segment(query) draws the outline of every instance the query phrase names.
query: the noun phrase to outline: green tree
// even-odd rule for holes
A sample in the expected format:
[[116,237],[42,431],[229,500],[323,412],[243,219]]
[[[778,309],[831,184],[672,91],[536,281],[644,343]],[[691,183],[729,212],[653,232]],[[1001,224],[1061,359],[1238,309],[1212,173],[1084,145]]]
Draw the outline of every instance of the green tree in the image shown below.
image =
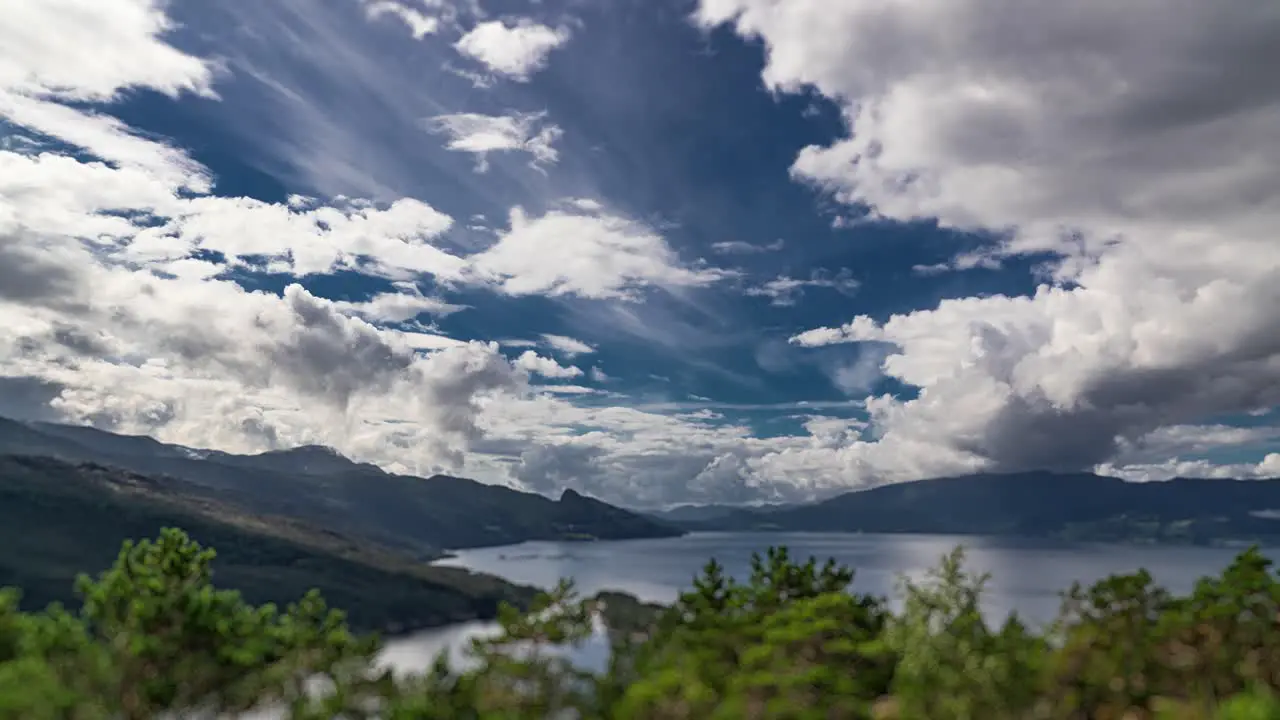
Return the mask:
[[174,708],[233,714],[272,702],[305,705],[306,685],[317,677],[345,689],[353,678],[364,677],[379,646],[376,637],[357,638],[347,630],[342,612],[328,609],[317,593],[311,593],[282,613],[271,606],[253,607],[243,602],[237,593],[213,588],[209,565],[215,553],[198,546],[178,530],[165,529],[157,540],[125,544],[113,566],[95,580],[83,575],[76,585],[84,606],[76,616],[56,606],[41,614],[17,614],[15,596],[8,594],[0,605],[0,658],[9,658],[0,665],[0,717],[22,719],[48,717],[143,719]]
[[[946,556],[924,582],[901,582],[902,612],[891,614],[885,599],[850,592],[854,572],[833,562],[794,561],[784,548],[753,557],[750,576],[738,582],[713,559],[671,606],[656,610],[612,594],[583,599],[568,581],[541,597],[528,613],[504,606],[498,636],[473,642],[469,664],[454,668],[443,655],[425,675],[401,678],[375,666],[378,639],[353,635],[343,616],[312,592],[282,611],[215,589],[210,564],[214,555],[175,530],[164,530],[157,540],[125,544],[112,568],[76,584],[82,605],[76,613],[55,605],[41,612],[20,613],[16,591],[0,591],[0,720],[132,720],[195,711],[226,715],[274,704],[292,720],[381,717],[387,720],[526,720],[571,717],[587,720],[853,720],[1026,720],[1140,718],[1155,720],[1280,720],[1280,582],[1257,550],[1242,553],[1220,576],[1204,579],[1185,597],[1166,592],[1143,571],[1067,590],[1060,619],[1041,633],[1014,617],[993,629],[981,614],[985,576],[965,571],[963,549]],[[590,638],[600,617],[616,622],[609,665],[602,673],[581,669],[560,651]]]
[[925,583],[917,583],[904,578],[900,584],[905,609],[890,622],[884,638],[899,658],[893,688],[897,712],[903,717],[943,720],[996,720],[1023,716],[1035,705],[1038,678],[1047,649],[1045,642],[1029,630],[1016,615],[1011,615],[997,633],[990,630],[982,614],[981,601],[988,575],[973,575],[963,569],[964,548],[957,548],[932,569]]

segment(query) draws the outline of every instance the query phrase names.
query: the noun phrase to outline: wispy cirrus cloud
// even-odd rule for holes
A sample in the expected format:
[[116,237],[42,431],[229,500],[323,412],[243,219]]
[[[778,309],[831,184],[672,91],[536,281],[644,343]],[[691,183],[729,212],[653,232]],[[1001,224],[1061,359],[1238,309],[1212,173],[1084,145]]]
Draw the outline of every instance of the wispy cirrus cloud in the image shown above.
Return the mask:
[[800,279],[787,276],[779,276],[758,286],[749,287],[744,291],[747,296],[766,297],[770,299],[770,304],[777,306],[790,306],[796,304],[806,289],[813,288],[830,289],[847,296],[855,294],[860,284],[846,267],[833,274],[822,270],[814,270],[807,279]]
[[595,352],[596,348],[582,341],[572,337],[554,334],[545,333],[541,335],[542,340],[553,349],[569,357],[572,357],[583,354],[590,354]]

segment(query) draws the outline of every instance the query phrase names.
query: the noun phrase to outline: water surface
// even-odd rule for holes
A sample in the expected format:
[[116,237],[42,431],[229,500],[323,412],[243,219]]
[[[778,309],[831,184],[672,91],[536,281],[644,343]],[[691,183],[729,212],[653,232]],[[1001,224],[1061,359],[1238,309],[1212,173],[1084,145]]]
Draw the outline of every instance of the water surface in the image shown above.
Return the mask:
[[[1086,584],[1115,573],[1131,572],[1146,567],[1158,582],[1174,592],[1188,592],[1199,577],[1221,572],[1240,550],[1223,548],[1072,543],[968,536],[801,533],[698,533],[676,538],[578,543],[568,542],[530,542],[512,546],[458,551],[456,556],[440,563],[497,575],[516,583],[552,588],[561,578],[573,578],[579,590],[588,595],[605,589],[626,591],[646,601],[669,603],[683,590],[711,557],[722,563],[730,576],[746,579],[752,554],[774,545],[787,546],[795,560],[832,558],[855,569],[854,591],[893,597],[897,577],[920,578],[937,565],[939,558],[960,543],[968,547],[967,568],[991,574],[984,610],[996,620],[1013,611],[1034,624],[1051,621],[1059,610],[1059,593],[1076,580]],[[423,670],[440,651],[448,648],[454,656],[475,635],[492,631],[492,624],[475,622],[423,632],[388,644],[385,661],[405,671]],[[596,642],[576,655],[591,666],[603,661],[604,642]],[[1271,558],[1280,558],[1280,547],[1263,549]]]

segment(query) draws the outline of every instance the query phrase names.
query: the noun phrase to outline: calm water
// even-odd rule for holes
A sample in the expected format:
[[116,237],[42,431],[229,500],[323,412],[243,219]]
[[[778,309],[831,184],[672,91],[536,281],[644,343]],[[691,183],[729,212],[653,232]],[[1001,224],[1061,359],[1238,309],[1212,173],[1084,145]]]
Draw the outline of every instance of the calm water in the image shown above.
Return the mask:
[[[1059,609],[1058,593],[1076,580],[1087,583],[1114,573],[1129,572],[1145,567],[1162,585],[1176,592],[1188,592],[1199,577],[1220,572],[1239,551],[1234,549],[1073,544],[961,536],[777,533],[700,533],[679,538],[585,543],[532,542],[519,545],[458,552],[458,556],[442,563],[494,574],[518,583],[550,587],[564,577],[573,577],[584,595],[607,589],[627,591],[647,601],[671,602],[710,558],[715,557],[735,577],[746,578],[751,554],[773,545],[786,545],[796,559],[832,557],[856,570],[855,591],[892,596],[898,575],[919,578],[936,565],[940,557],[959,543],[968,547],[967,566],[973,571],[990,572],[986,611],[1000,618],[1014,610],[1031,622],[1049,622]],[[493,630],[487,623],[472,623],[424,632],[389,644],[384,659],[396,667],[411,672],[426,668],[439,651],[448,649],[455,657],[471,636]],[[582,662],[594,665],[603,659],[604,646],[601,641],[577,653]],[[1269,557],[1280,559],[1280,547],[1265,550]]]

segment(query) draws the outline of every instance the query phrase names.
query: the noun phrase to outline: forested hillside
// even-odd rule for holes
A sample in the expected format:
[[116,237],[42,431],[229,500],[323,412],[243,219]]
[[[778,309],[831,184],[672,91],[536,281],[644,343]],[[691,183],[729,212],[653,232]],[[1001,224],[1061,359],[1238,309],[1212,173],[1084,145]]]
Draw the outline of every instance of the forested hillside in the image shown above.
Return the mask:
[[0,585],[23,588],[23,608],[41,608],[53,601],[71,603],[73,580],[79,572],[108,568],[123,540],[154,535],[164,526],[182,526],[197,540],[221,549],[216,567],[220,586],[240,590],[250,603],[289,602],[316,587],[346,612],[354,625],[364,629],[393,630],[440,625],[475,618],[493,617],[501,600],[524,603],[533,598],[534,590],[456,568],[436,567],[388,548],[282,517],[256,514],[218,500],[184,495],[164,480],[90,464],[73,464],[48,458],[0,456]]

